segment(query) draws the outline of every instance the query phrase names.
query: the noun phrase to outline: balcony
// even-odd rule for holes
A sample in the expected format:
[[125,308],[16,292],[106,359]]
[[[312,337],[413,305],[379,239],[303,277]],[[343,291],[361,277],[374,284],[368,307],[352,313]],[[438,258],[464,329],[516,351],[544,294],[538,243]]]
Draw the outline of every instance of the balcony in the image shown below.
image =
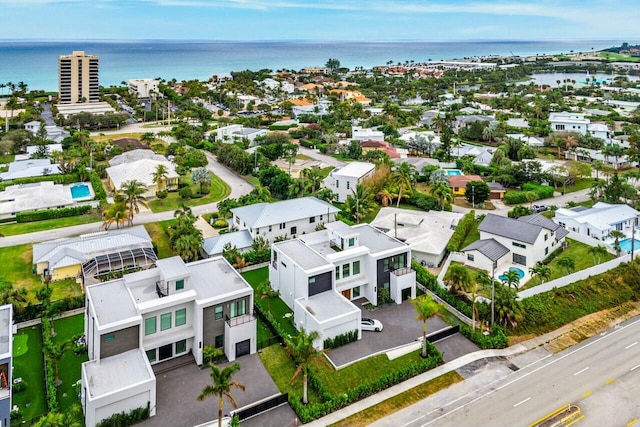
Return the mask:
[[234,327],[238,326],[255,321],[256,318],[251,314],[245,314],[247,315],[243,315],[232,318],[227,317],[226,322],[228,326],[233,328]]
[[392,271],[391,274],[398,276],[402,276],[404,275],[413,273],[415,271],[410,267],[403,267],[405,268],[400,268]]

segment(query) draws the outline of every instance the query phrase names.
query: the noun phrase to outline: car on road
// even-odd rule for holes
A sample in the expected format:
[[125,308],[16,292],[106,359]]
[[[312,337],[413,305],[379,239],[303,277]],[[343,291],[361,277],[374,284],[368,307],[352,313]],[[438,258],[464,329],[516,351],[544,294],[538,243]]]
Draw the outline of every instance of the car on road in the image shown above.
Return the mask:
[[364,331],[373,331],[378,332],[382,331],[383,327],[383,325],[379,320],[367,318],[362,318],[361,321],[361,329]]
[[548,210],[548,207],[545,205],[533,205],[532,208],[533,213],[538,213],[543,212]]

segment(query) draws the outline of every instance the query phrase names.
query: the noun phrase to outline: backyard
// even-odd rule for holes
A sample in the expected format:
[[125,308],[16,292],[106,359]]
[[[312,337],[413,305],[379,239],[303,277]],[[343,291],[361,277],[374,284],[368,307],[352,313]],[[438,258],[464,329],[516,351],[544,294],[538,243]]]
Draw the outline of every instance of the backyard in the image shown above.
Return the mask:
[[102,217],[97,213],[93,211],[86,214],[77,216],[22,223],[7,223],[0,225],[0,233],[6,236],[10,236],[23,234],[72,226],[97,222],[102,222]]
[[[170,257],[174,255],[169,242],[169,236],[167,233],[168,225],[167,227],[163,227],[160,222],[155,223],[148,223],[144,225],[151,238],[157,249],[158,258],[165,258]],[[175,222],[173,219],[168,221],[162,221],[165,222]]]
[[154,212],[160,212],[176,210],[180,208],[184,205],[190,207],[212,203],[223,199],[229,195],[231,191],[230,186],[214,174],[210,173],[211,179],[211,183],[208,188],[205,188],[205,194],[200,195],[200,186],[197,184],[193,184],[189,175],[187,175],[181,178],[182,183],[190,188],[193,198],[183,199],[180,195],[178,191],[171,191],[164,200],[160,199],[154,199],[149,202],[150,209]]
[[13,392],[13,405],[18,407],[22,415],[20,419],[14,424],[18,425],[20,422],[30,420],[42,416],[46,411],[46,402],[44,380],[44,367],[42,347],[42,334],[40,325],[21,329],[14,335],[13,356],[13,379],[21,378],[26,385],[26,389],[18,393]]

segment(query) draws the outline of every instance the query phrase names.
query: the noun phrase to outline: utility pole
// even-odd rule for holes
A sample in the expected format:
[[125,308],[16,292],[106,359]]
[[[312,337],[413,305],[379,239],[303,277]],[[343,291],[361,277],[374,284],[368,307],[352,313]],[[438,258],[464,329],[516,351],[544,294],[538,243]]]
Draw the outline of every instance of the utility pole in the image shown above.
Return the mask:
[[495,319],[495,284],[494,280],[495,272],[497,261],[494,261],[492,265],[491,287],[491,326],[493,327]]

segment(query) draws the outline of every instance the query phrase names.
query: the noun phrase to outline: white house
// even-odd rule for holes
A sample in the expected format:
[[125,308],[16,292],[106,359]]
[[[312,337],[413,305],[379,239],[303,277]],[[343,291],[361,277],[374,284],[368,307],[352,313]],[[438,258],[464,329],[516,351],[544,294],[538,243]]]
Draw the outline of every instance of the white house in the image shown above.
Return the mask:
[[0,179],[7,181],[22,178],[60,174],[61,172],[59,165],[51,162],[51,160],[47,158],[41,159],[31,159],[23,155],[10,164],[7,172],[0,173]]
[[212,134],[215,141],[231,143],[238,140],[246,139],[245,138],[249,140],[251,146],[255,145],[255,139],[260,136],[267,134],[267,129],[262,129],[246,128],[242,125],[236,124],[232,124],[207,132],[204,137],[209,138]]
[[229,221],[231,229],[248,230],[252,239],[258,236],[272,242],[279,236],[294,237],[307,233],[314,232],[319,225],[336,221],[336,215],[340,210],[332,205],[314,197],[304,197],[302,198],[285,200],[273,203],[260,203],[231,209],[232,217]]
[[385,137],[383,132],[378,130],[374,128],[366,128],[358,126],[352,126],[352,135],[351,140],[363,141],[370,140],[384,141]]
[[609,155],[605,155],[602,150],[596,150],[581,147],[565,151],[565,158],[567,159],[591,163],[595,160],[599,160],[604,164],[614,167],[616,169],[628,167],[632,164],[627,155],[622,155],[617,157]]
[[586,135],[588,134],[593,137],[608,141],[612,136],[608,128],[605,124],[592,124],[590,120],[586,118],[584,114],[571,112],[551,112],[549,116],[549,121],[551,126],[551,130],[555,132],[561,131],[574,132],[580,133],[582,135]]
[[[59,143],[64,139],[70,136],[70,132],[60,127],[53,125],[45,125],[46,139]],[[39,121],[35,120],[24,124],[25,129],[34,135],[37,135],[43,123]],[[52,152],[57,150],[51,149]],[[56,151],[62,151],[61,149]]]
[[253,290],[237,271],[222,257],[213,258],[185,264],[178,256],[157,261],[155,268],[126,275],[122,278],[86,287],[85,331],[89,360],[82,365],[81,378],[81,400],[87,427],[93,427],[103,419],[120,412],[149,405],[154,416],[156,408],[155,376],[151,366],[178,357],[190,355],[198,365],[203,363],[203,348],[209,346],[222,349],[229,361],[256,352],[256,320],[252,314]]
[[44,181],[30,184],[19,184],[7,186],[4,191],[0,191],[0,219],[15,218],[17,213],[23,212],[70,207],[76,204],[68,187],[60,184],[56,184],[52,181]]
[[620,231],[629,237],[631,237],[633,226],[638,227],[638,218],[639,212],[625,204],[610,204],[602,202],[598,202],[591,208],[580,207],[568,208],[559,208],[556,212],[553,222],[571,231],[591,237],[597,240],[612,242],[614,239],[609,237],[610,232],[614,230]]
[[[112,158],[109,162],[110,166],[106,170],[110,190],[119,191],[126,182],[135,180],[142,184],[147,188],[146,197],[154,197],[158,190],[168,189],[177,189],[179,176],[176,170],[175,165],[162,155],[156,154],[149,150],[139,149],[126,152]],[[153,176],[159,165],[163,165],[167,172],[166,180],[162,183],[154,182]]]
[[376,306],[383,295],[399,304],[410,297],[415,299],[415,272],[410,268],[411,250],[408,245],[367,224],[349,226],[339,221],[327,224],[325,229],[290,240],[273,244],[269,273],[271,287],[280,293],[282,299],[294,312],[294,324],[319,333],[321,338],[314,344],[318,348],[323,348],[323,340],[355,330],[361,338],[361,311],[352,301],[363,297]]
[[150,98],[153,93],[158,94],[159,81],[154,79],[146,78],[144,79],[133,79],[129,80],[129,91],[134,94],[135,94],[138,99],[145,99]]
[[512,265],[521,266],[525,272],[537,263],[543,260],[562,245],[568,231],[546,218],[540,214],[526,216],[514,219],[493,214],[487,214],[479,226],[480,240],[474,242],[461,250],[467,257],[466,264],[491,272],[495,261],[496,269]]
[[351,162],[342,167],[333,169],[323,182],[323,186],[332,191],[337,197],[338,203],[344,203],[348,195],[352,194],[352,192],[358,184],[362,183],[364,179],[372,176],[375,171],[375,164],[364,162]]
[[383,207],[371,224],[388,235],[408,244],[411,249],[412,259],[424,265],[433,266],[439,265],[447,253],[446,247],[463,215],[459,213],[440,211],[413,211],[388,207]]

